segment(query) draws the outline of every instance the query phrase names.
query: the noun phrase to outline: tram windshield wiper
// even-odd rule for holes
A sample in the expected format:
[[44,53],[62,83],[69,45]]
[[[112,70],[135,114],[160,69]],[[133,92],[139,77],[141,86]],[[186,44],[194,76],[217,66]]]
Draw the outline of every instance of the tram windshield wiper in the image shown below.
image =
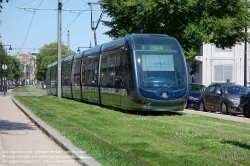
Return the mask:
[[172,87],[174,85],[178,82],[179,82],[179,87],[180,85],[180,83],[181,79],[177,79],[177,80],[167,87],[168,88]]
[[179,85],[180,88],[180,80],[181,82],[179,71],[178,72],[178,79],[174,82],[168,86],[168,88],[173,87],[171,86],[175,85],[178,81]]

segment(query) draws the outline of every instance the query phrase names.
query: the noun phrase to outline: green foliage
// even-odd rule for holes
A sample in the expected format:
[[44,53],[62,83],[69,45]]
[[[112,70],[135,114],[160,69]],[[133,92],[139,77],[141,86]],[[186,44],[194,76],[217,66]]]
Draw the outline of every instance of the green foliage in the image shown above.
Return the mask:
[[23,70],[21,66],[20,61],[14,57],[7,55],[7,54],[2,45],[1,44],[0,51],[0,58],[1,64],[0,68],[1,66],[0,73],[1,77],[4,76],[4,73],[2,69],[2,64],[6,64],[7,66],[7,70],[8,74],[7,79],[11,81],[16,80],[20,80],[18,79],[24,76]]
[[233,47],[237,42],[242,42],[246,39],[249,40],[248,35],[244,32],[244,28],[249,26],[250,14],[247,7],[250,6],[248,1],[242,0],[165,0],[102,0],[102,2],[106,2],[107,4],[102,6],[105,12],[111,19],[111,21],[103,21],[103,24],[111,28],[111,30],[104,33],[113,38],[118,38],[133,33],[150,33],[167,34],[176,38],[180,43],[185,51],[187,60],[193,58],[200,49],[203,43],[213,43],[218,47]]
[[[4,1],[8,3],[9,1],[10,0],[6,0]],[[0,0],[0,3],[4,2],[2,1],[4,0]],[[1,8],[2,10],[2,6],[0,4],[0,10]],[[1,13],[1,10],[0,11]]]
[[[54,43],[47,44],[42,47],[36,57],[36,63],[37,65],[35,73],[37,79],[41,81],[45,80],[46,76],[46,70],[49,64],[53,63],[54,62],[58,61],[58,46],[57,42],[52,42]],[[67,46],[66,46],[62,44],[61,47],[61,52],[62,58],[66,57],[67,56],[67,52],[68,50]],[[76,53],[70,50],[70,55],[74,54]]]

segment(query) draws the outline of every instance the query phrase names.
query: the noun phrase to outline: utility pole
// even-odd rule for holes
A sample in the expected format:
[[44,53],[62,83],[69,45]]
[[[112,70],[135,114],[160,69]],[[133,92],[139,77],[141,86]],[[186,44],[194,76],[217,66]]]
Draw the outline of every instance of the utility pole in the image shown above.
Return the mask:
[[[245,39],[244,43],[245,41],[244,46],[244,86],[247,87],[247,38],[245,38]],[[247,33],[247,27],[245,27],[245,33]]]
[[57,78],[58,76],[57,85],[57,97],[60,98],[61,98],[61,15],[62,5],[62,1],[60,0],[58,0],[58,72],[57,76],[58,74]]

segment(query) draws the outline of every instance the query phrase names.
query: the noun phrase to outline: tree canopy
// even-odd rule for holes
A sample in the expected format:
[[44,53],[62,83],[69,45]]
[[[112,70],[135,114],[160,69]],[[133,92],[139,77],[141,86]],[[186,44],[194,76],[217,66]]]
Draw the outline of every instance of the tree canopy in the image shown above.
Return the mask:
[[[39,52],[36,56],[36,64],[37,64],[35,73],[37,80],[44,81],[46,77],[46,70],[49,64],[50,64],[57,61],[58,59],[58,48],[57,50],[58,45],[57,42],[52,42],[54,43],[47,44],[40,48]],[[61,52],[62,58],[66,57],[68,52],[68,47],[62,44],[61,47],[62,51]],[[76,53],[70,50],[69,56]]]
[[7,76],[7,80],[13,81],[14,80],[18,80],[24,76],[23,70],[21,66],[20,61],[14,57],[7,55],[6,51],[5,50],[1,44],[0,50],[1,70],[0,68],[1,79],[4,75],[4,71],[2,69],[2,64],[6,64],[7,66],[7,71],[8,75]]
[[237,43],[245,41],[245,39],[249,40],[247,33],[245,33],[244,28],[249,26],[250,15],[248,9],[249,3],[245,0],[165,0],[101,0],[107,4],[102,5],[103,10],[111,19],[111,21],[103,21],[103,24],[111,28],[111,30],[104,33],[113,38],[118,38],[133,33],[151,33],[166,34],[175,37],[180,43],[184,49],[187,60],[193,58],[197,52],[199,52],[203,43],[213,43],[218,47],[224,48],[225,47],[232,47]]

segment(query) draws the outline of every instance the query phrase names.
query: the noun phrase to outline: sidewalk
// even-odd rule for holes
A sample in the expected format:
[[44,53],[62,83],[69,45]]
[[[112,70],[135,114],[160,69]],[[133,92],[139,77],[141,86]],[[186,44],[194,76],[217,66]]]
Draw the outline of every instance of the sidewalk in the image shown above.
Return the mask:
[[[53,166],[57,165],[64,166],[89,165],[93,166],[100,165],[99,163],[89,156],[83,151],[76,147],[68,140],[61,136],[58,132],[36,117],[28,110],[12,97],[12,95],[9,90],[4,98],[2,91],[0,94],[0,166],[9,166],[13,165],[24,166]],[[39,93],[34,94],[35,95],[45,95],[43,94]],[[26,95],[32,95],[32,93],[26,93]]]
[[218,113],[219,112],[214,113],[210,112],[204,112],[196,110],[185,109],[183,112],[185,113],[194,114],[207,116],[220,119],[233,121],[237,122],[246,123],[250,124],[250,120],[249,118],[245,118],[243,115],[239,116],[226,115]]

